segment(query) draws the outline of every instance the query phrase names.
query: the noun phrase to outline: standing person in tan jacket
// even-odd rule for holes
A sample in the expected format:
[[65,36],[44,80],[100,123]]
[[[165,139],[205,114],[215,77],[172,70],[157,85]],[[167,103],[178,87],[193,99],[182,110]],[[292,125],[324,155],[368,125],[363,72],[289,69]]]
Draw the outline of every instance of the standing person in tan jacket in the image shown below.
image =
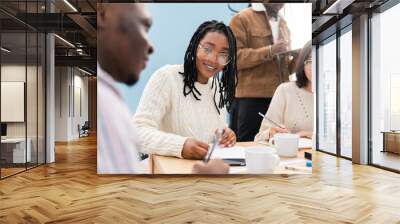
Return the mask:
[[263,115],[267,111],[273,95],[276,89],[281,83],[289,80],[289,75],[295,71],[295,61],[292,55],[287,54],[290,50],[290,32],[285,21],[279,13],[285,4],[279,3],[271,4],[253,3],[251,7],[241,11],[231,19],[230,26],[237,40],[237,51],[238,85],[236,89],[236,97],[232,111],[231,118],[231,128],[237,133],[237,141],[252,141],[259,130],[262,119],[258,114],[260,111]]

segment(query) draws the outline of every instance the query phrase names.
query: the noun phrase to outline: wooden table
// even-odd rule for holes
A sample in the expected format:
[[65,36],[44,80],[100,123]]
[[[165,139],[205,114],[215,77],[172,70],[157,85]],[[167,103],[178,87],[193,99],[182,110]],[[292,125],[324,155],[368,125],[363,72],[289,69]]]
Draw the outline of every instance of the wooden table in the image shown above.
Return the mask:
[[[152,174],[191,174],[192,166],[200,160],[192,160],[182,159],[174,157],[163,156],[157,155],[151,155],[150,158],[149,169]],[[281,162],[279,166],[274,170],[274,174],[312,174],[312,167],[306,167],[306,161],[304,158],[304,152],[312,152],[312,149],[300,149],[297,157],[280,157]],[[230,166],[230,174],[247,174],[246,166],[238,167]],[[261,144],[255,142],[242,142],[236,144],[239,146],[245,147],[261,145]],[[288,166],[296,170],[286,169],[285,166]]]
[[390,152],[398,154],[400,154],[400,131],[384,131],[380,132],[383,134],[383,148],[382,152]]

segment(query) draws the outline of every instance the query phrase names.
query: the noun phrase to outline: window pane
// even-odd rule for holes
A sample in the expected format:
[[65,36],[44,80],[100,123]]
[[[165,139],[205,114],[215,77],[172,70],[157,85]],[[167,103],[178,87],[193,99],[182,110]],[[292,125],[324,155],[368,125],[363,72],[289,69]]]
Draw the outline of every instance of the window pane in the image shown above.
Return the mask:
[[[28,148],[32,152],[28,155],[30,156],[27,163],[27,167],[30,168],[37,166],[38,162],[38,120],[38,33],[33,29],[27,28],[27,63],[26,98],[26,104],[27,122],[26,120],[27,128],[27,138]],[[39,12],[39,6],[37,1],[33,1],[31,2],[27,2],[26,12],[33,14]],[[38,21],[32,21],[37,19],[37,17],[33,17],[31,22],[35,23]]]
[[334,36],[333,40],[326,43],[320,46],[318,50],[318,114],[319,112],[318,143],[319,149],[327,152],[336,153],[336,41]]
[[352,158],[352,34],[351,29],[350,31],[341,35],[340,40],[340,104],[340,109],[341,131],[341,155],[347,157]]
[[26,101],[27,105],[27,140],[31,151],[29,161],[27,164],[28,168],[33,167],[37,165],[37,102],[37,72],[38,74],[37,65],[38,60],[37,55],[37,40],[38,40],[36,32],[28,31],[27,36],[27,47],[28,51],[27,60],[27,78],[26,82],[27,88],[27,97]]
[[398,52],[400,52],[400,45],[397,43],[400,38],[400,34],[397,29],[393,29],[393,27],[398,27],[398,21],[400,21],[400,4],[399,4],[380,14],[374,15],[371,21],[372,29],[372,78],[371,82],[372,94],[371,106],[372,126],[372,163],[398,170],[400,170],[400,133],[392,132],[400,129],[400,107],[399,103],[400,89],[400,69],[398,57]]
[[38,54],[38,58],[39,62],[38,67],[38,164],[42,164],[45,163],[45,80],[45,59],[46,55],[45,50],[45,34],[39,32],[38,39],[39,37]]

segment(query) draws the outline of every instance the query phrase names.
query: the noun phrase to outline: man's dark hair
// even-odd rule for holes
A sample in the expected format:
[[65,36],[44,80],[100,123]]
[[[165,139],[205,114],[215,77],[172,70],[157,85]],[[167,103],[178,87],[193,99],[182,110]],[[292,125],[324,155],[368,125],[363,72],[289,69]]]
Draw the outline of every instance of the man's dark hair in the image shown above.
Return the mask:
[[[198,79],[198,75],[197,71],[196,62],[197,51],[200,40],[209,32],[218,32],[224,34],[228,40],[230,61],[224,68],[222,71],[222,75],[217,74],[213,78],[212,88],[214,88],[214,104],[219,114],[221,109],[225,106],[229,112],[235,95],[235,89],[237,85],[237,81],[236,50],[236,39],[230,27],[225,25],[224,23],[213,20],[211,21],[207,21],[201,24],[192,36],[184,58],[184,72],[182,74],[184,78],[184,84],[183,93],[185,97],[191,93],[196,100],[200,100],[201,93],[196,88],[194,84]],[[219,88],[220,99],[217,105],[215,98],[217,90],[217,84]]]
[[309,81],[304,72],[304,64],[308,57],[311,53],[312,47],[311,41],[308,41],[304,46],[301,51],[298,58],[297,63],[296,72],[296,76],[297,80],[296,81],[296,85],[300,88],[306,87]]

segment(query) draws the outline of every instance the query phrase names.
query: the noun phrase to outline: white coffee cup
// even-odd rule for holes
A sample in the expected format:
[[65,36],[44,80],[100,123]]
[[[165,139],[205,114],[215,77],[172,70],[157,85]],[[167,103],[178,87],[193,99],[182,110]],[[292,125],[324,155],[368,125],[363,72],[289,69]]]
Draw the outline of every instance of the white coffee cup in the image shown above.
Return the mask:
[[269,143],[275,146],[276,149],[279,156],[290,157],[297,157],[298,153],[299,137],[297,134],[285,133],[276,133],[273,138],[270,139]]
[[245,150],[245,156],[247,172],[253,174],[273,173],[274,169],[278,166],[280,161],[279,157],[276,153],[276,151],[274,148],[263,146],[256,146],[254,147],[250,147]]

